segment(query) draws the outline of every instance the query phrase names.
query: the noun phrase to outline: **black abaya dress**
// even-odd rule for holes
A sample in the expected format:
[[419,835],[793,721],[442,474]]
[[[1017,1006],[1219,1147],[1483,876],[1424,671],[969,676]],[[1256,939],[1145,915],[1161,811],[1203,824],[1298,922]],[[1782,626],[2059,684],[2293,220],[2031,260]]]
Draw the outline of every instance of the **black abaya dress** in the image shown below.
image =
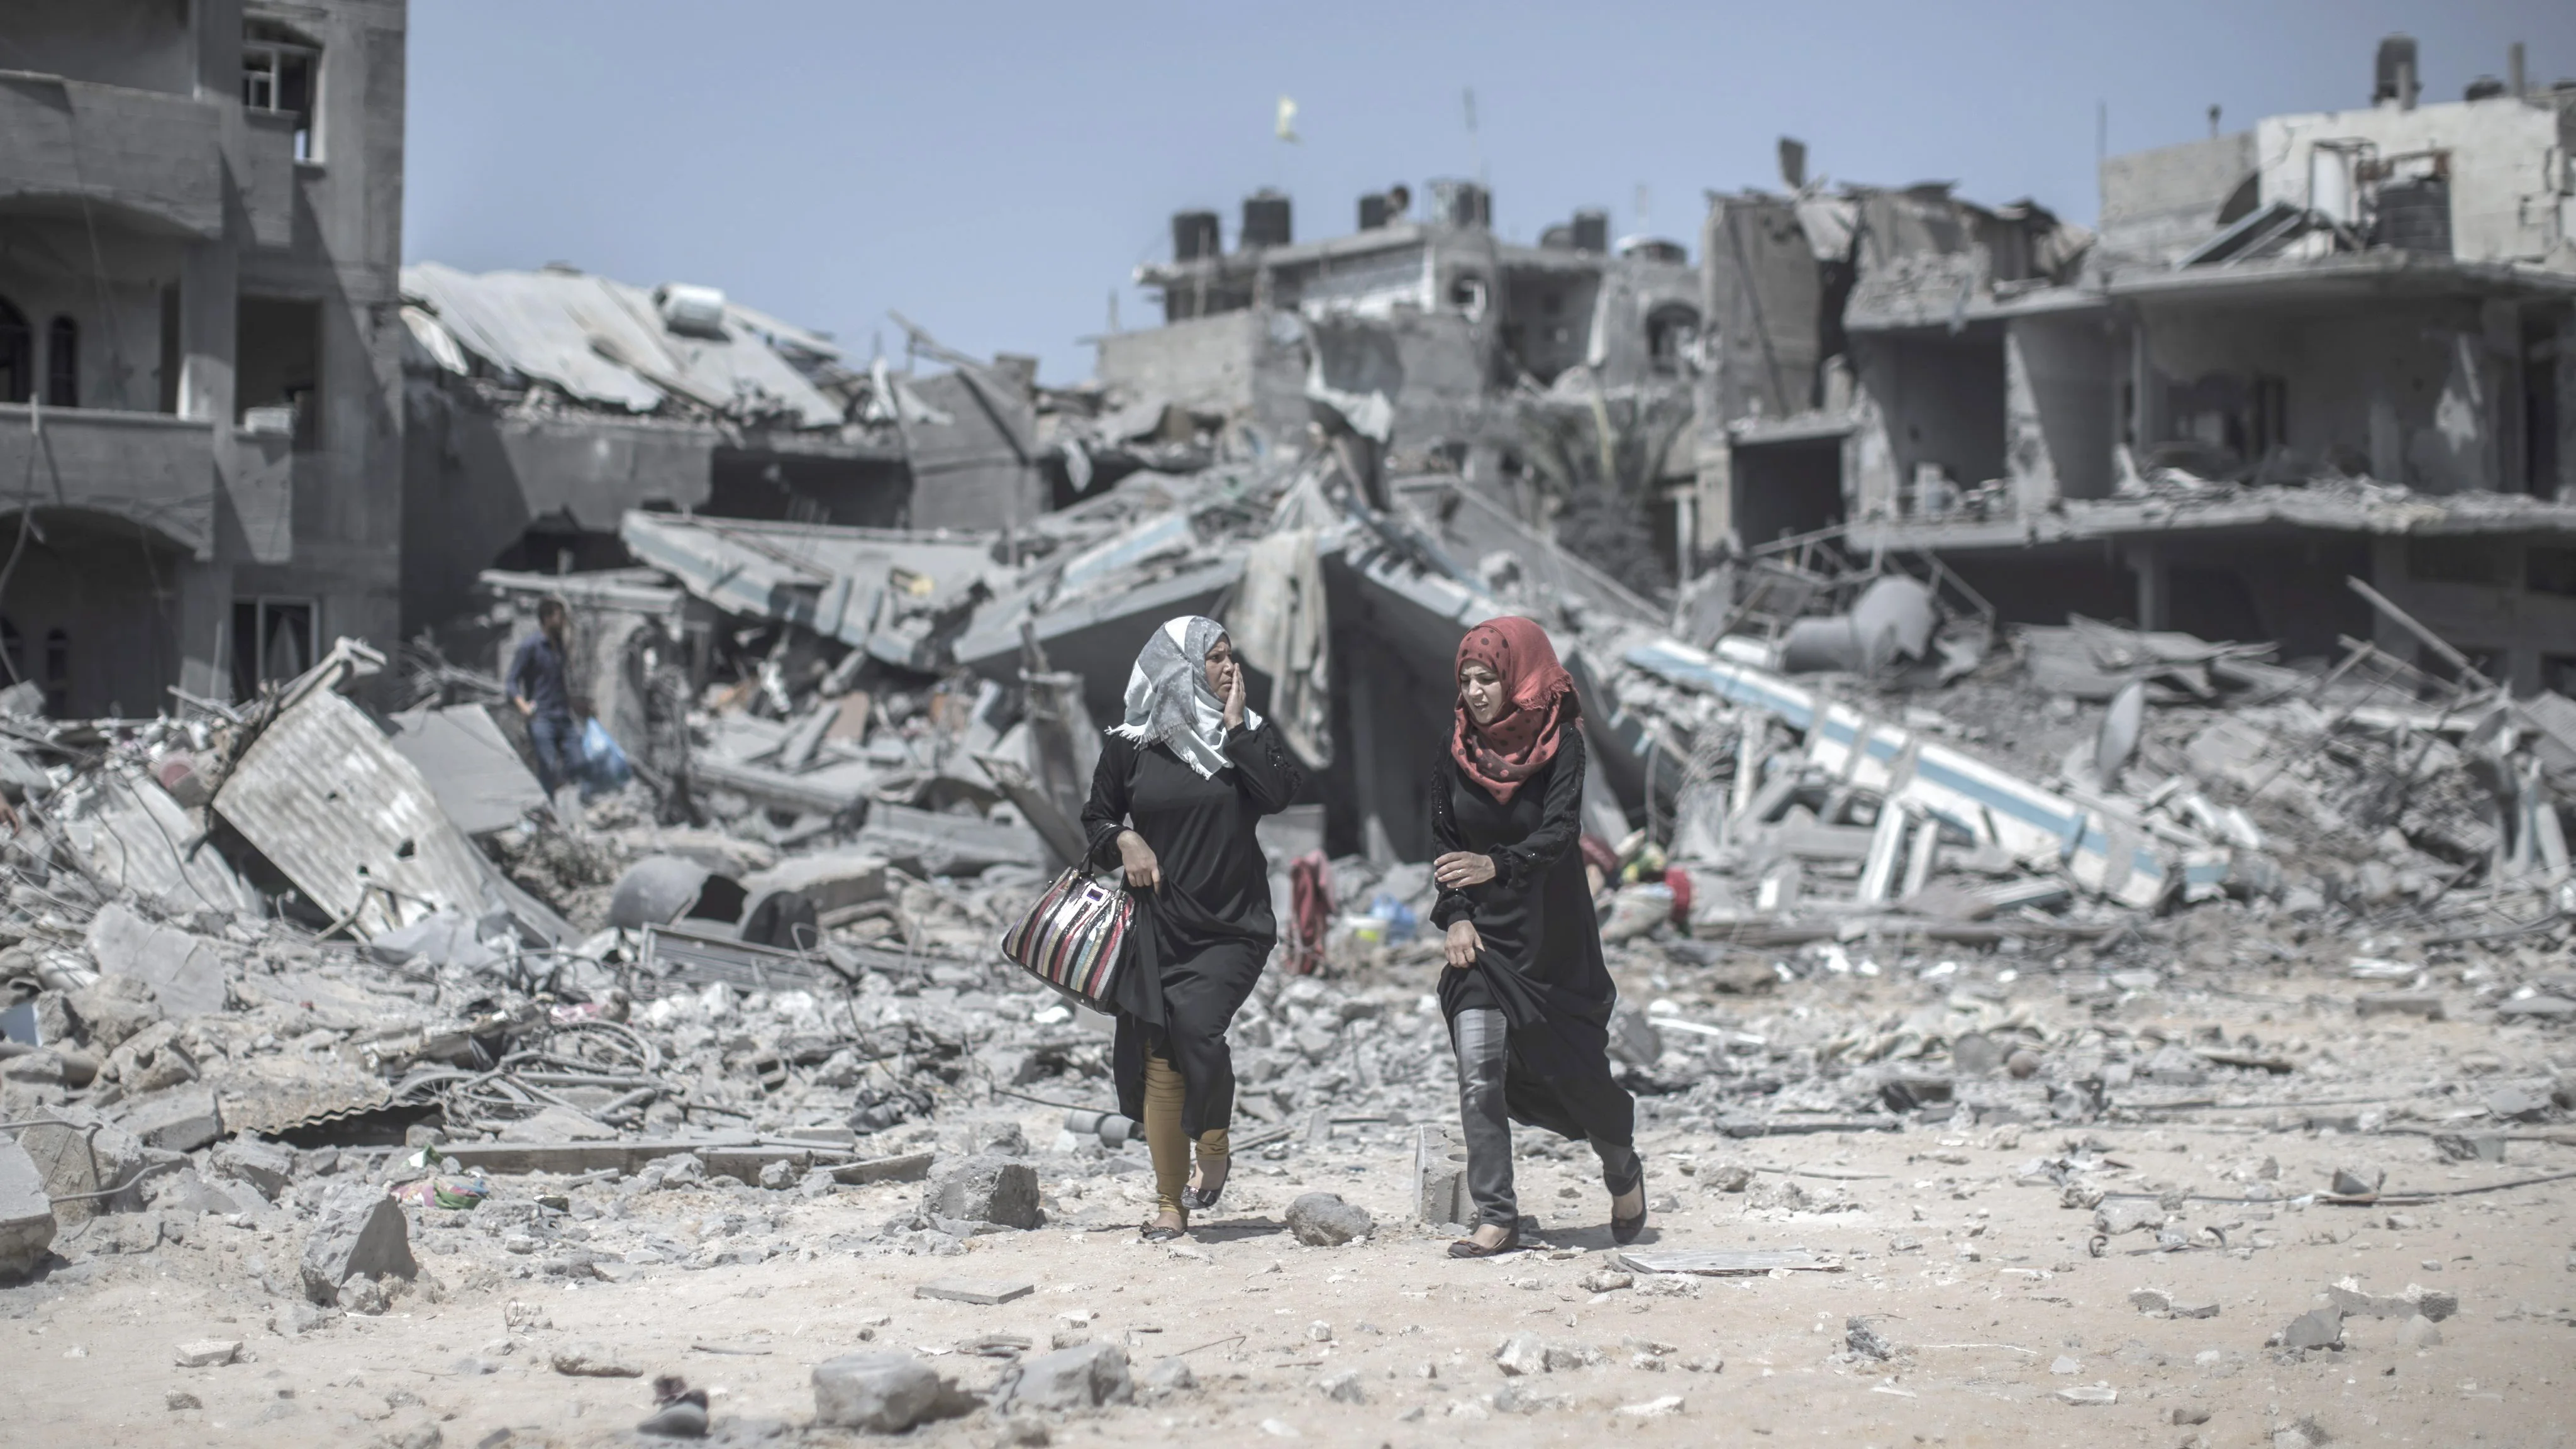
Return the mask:
[[1507,1025],[1506,1104],[1511,1119],[1571,1138],[1626,1145],[1634,1138],[1634,1099],[1613,1080],[1607,1056],[1607,1029],[1617,996],[1606,966],[1579,841],[1586,754],[1581,730],[1569,727],[1552,759],[1522,783],[1508,804],[1498,802],[1444,750],[1434,775],[1432,833],[1438,852],[1466,851],[1490,856],[1498,873],[1484,885],[1440,891],[1431,918],[1443,930],[1462,918],[1475,924],[1484,947],[1472,969],[1443,969],[1438,996],[1447,1019],[1470,1007],[1500,1009]]
[[1163,877],[1158,889],[1134,891],[1138,907],[1130,955],[1112,988],[1118,1014],[1112,1065],[1122,1114],[1137,1121],[1143,1117],[1144,1061],[1149,1049],[1173,1062],[1184,1080],[1183,1128],[1190,1139],[1230,1123],[1235,1087],[1225,1030],[1257,980],[1276,940],[1267,860],[1255,836],[1255,820],[1286,807],[1302,787],[1304,777],[1267,721],[1259,728],[1237,727],[1224,740],[1231,767],[1204,779],[1162,745],[1141,746],[1113,733],[1106,739],[1082,819],[1094,867],[1119,869],[1118,835],[1133,827],[1155,853]]

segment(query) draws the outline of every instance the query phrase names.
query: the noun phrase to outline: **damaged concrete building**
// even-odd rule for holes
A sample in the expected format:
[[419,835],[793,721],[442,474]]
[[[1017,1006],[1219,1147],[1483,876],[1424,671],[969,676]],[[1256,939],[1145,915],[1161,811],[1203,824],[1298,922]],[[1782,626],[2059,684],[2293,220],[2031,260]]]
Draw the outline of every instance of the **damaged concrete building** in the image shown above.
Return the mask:
[[35,0],[12,7],[0,95],[0,508],[0,651],[11,683],[33,683],[56,715],[154,714],[173,685],[203,697],[238,697],[309,669],[331,635],[392,635],[400,512],[391,486],[401,453],[394,279],[400,242],[406,6],[399,0],[312,0],[285,7],[226,0]]
[[2031,202],[1987,211],[1931,187],[1754,194],[1714,197],[1704,240],[1705,307],[1716,337],[1699,399],[1698,474],[1709,536],[1748,552],[1833,529],[1853,547],[1929,550],[2009,619],[2059,624],[2070,611],[2217,638],[2277,638],[2295,655],[2324,655],[2355,634],[2447,676],[2459,666],[2344,587],[2346,576],[2372,582],[2486,675],[2525,691],[2569,687],[2576,657],[2576,252],[2569,144],[2576,139],[2576,87],[2482,80],[2459,102],[2418,104],[2414,42],[2393,36],[2379,48],[2368,107],[2263,119],[2250,129],[2103,161],[2099,236],[2060,224]]
[[1589,209],[1545,230],[1537,246],[1505,241],[1493,230],[1491,192],[1473,181],[1432,181],[1427,216],[1411,217],[1405,187],[1360,198],[1357,231],[1320,241],[1295,242],[1289,198],[1265,190],[1245,200],[1235,248],[1224,249],[1217,213],[1187,210],[1173,216],[1173,260],[1139,268],[1136,281],[1161,293],[1164,325],[1099,337],[1098,379],[1114,394],[1157,399],[1228,422],[1267,447],[1298,447],[1318,427],[1379,502],[1388,473],[1453,472],[1534,523],[1591,484],[1638,496],[1668,563],[1687,555],[1687,491],[1667,487],[1692,475],[1686,428],[1688,385],[1702,314],[1699,286],[1680,244],[1642,237],[1612,241],[1607,213]]

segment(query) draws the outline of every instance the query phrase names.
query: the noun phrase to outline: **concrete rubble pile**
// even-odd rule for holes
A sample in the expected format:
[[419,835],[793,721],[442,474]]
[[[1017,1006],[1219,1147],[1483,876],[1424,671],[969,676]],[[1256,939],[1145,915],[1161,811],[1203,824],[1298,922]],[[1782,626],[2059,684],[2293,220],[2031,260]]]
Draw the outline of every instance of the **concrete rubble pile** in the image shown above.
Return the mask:
[[[249,1232],[236,1283],[285,1335],[482,1285],[598,1281],[820,1254],[956,1256],[987,1235],[1132,1223],[1149,1167],[1109,1085],[1110,1024],[998,961],[994,938],[1070,857],[1101,719],[1140,631],[1174,612],[1222,611],[1322,797],[1266,823],[1284,951],[1235,1022],[1238,1169],[1252,1185],[1403,1160],[1418,1231],[1468,1219],[1427,868],[1408,843],[1366,690],[1331,652],[1361,648],[1438,679],[1460,631],[1504,610],[1544,618],[1578,677],[1596,760],[1583,843],[1623,1000],[1611,1040],[1646,1129],[1702,1144],[1664,1154],[1687,1189],[1767,1215],[1831,1214],[1856,1202],[1841,1184],[1747,1168],[1728,1139],[1895,1129],[2075,1130],[2017,1168],[2113,1244],[2134,1231],[2189,1249],[2195,1211],[2088,1142],[2093,1124],[2242,1122],[2260,1130],[2422,1134],[2445,1159],[2493,1162],[2576,1107],[2562,799],[2576,765],[2576,706],[2430,680],[2361,645],[2331,668],[2277,665],[2263,648],[2095,624],[2003,629],[1957,581],[1898,559],[1800,563],[1821,585],[1786,605],[1754,566],[1693,592],[1668,616],[1441,475],[1397,480],[1381,513],[1315,459],[1135,474],[1020,536],[972,538],[631,515],[631,570],[488,580],[496,638],[545,593],[575,601],[578,685],[627,758],[547,797],[497,682],[415,647],[392,662],[353,642],[252,703],[139,722],[0,717],[12,809],[0,1072],[0,1273],[71,1283],[220,1232]],[[824,1417],[877,1428],[969,1411],[981,1400],[909,1359],[858,1356],[815,1370]],[[1019,1361],[985,1396],[997,1407],[1126,1402],[1129,1373],[1078,1345]],[[2533,1041],[2477,1058],[2373,1056],[2374,1017],[2481,1020]],[[912,1183],[890,1217],[812,1242],[786,1230],[799,1202]],[[2350,1010],[2246,1002],[2320,952],[2349,964]],[[1285,1209],[1299,1242],[1337,1246],[1383,1230],[1365,1208],[1310,1192]],[[2374,1201],[2381,1182],[2284,1183],[2249,1158],[2235,1201]],[[605,1348],[550,1347],[558,1375],[634,1373]],[[704,1423],[682,1384],[661,1412]]]

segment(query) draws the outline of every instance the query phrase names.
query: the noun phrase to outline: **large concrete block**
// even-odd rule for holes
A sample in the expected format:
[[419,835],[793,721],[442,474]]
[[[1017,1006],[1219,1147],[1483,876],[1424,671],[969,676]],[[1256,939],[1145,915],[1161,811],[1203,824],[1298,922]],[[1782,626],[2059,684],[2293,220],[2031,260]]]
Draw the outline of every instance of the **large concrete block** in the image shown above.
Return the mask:
[[941,1396],[941,1384],[935,1371],[906,1353],[872,1352],[845,1355],[816,1366],[812,1372],[817,1423],[884,1434],[903,1433],[931,1415]]
[[408,1245],[408,1224],[399,1206],[372,1185],[359,1185],[332,1199],[309,1235],[301,1261],[301,1281],[306,1296],[317,1304],[336,1305],[342,1284],[354,1276],[415,1278],[418,1269]]
[[242,1137],[218,1143],[211,1155],[211,1165],[217,1175],[247,1185],[272,1201],[293,1181],[294,1161],[291,1150],[254,1138]]
[[1133,1382],[1124,1349],[1109,1343],[1088,1343],[1027,1360],[1005,1375],[993,1394],[996,1407],[1005,1411],[1078,1409],[1132,1400]]
[[996,1156],[977,1155],[935,1176],[926,1197],[925,1211],[939,1217],[969,1221],[983,1221],[1020,1229],[1032,1229],[1040,1225],[1039,1186],[1034,1170],[1027,1164]]
[[202,1086],[168,1091],[134,1104],[120,1115],[120,1124],[148,1146],[185,1154],[213,1143],[222,1136],[221,1114],[213,1091]]
[[[96,1118],[77,1109],[61,1114],[83,1126],[42,1125],[15,1134],[18,1143],[32,1160],[50,1198],[66,1200],[55,1203],[55,1215],[65,1226],[81,1223],[106,1212],[140,1208],[140,1193],[131,1189],[147,1165],[162,1155],[147,1147],[130,1132],[114,1124],[86,1125]],[[111,1188],[128,1189],[109,1197],[83,1196]]]
[[48,1200],[44,1179],[29,1154],[8,1137],[0,1137],[0,1281],[24,1278],[44,1260],[57,1228],[56,1218]]
[[150,984],[162,1008],[174,1017],[222,1012],[226,1003],[227,952],[221,943],[174,928],[155,924],[125,906],[112,902],[97,912],[86,938],[86,946],[101,973],[131,975]]
[[1309,1246],[1339,1246],[1355,1239],[1368,1237],[1374,1228],[1373,1218],[1366,1209],[1346,1202],[1336,1194],[1316,1192],[1301,1195],[1290,1204],[1284,1215],[1288,1227],[1300,1242]]

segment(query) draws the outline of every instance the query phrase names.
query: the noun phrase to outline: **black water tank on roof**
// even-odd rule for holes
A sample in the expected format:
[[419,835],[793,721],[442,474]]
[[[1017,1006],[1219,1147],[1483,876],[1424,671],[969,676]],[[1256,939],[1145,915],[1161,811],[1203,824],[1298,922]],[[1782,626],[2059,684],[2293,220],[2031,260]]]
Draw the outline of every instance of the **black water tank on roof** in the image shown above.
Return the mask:
[[1264,188],[1243,201],[1239,248],[1247,250],[1264,247],[1288,245],[1292,240],[1292,222],[1290,198],[1275,189]]
[[1576,250],[1595,253],[1606,253],[1609,249],[1609,218],[1606,210],[1586,209],[1575,212],[1572,219],[1573,246]]
[[2380,188],[2374,240],[2381,245],[2397,249],[2446,256],[2453,254],[2449,183],[2441,176],[2390,181]]
[[1175,261],[1186,261],[1218,254],[1221,250],[1219,216],[1211,211],[1177,211],[1172,217],[1173,249]]
[[1388,205],[1386,196],[1382,193],[1370,193],[1360,196],[1357,207],[1358,229],[1362,231],[1384,228],[1388,220]]

